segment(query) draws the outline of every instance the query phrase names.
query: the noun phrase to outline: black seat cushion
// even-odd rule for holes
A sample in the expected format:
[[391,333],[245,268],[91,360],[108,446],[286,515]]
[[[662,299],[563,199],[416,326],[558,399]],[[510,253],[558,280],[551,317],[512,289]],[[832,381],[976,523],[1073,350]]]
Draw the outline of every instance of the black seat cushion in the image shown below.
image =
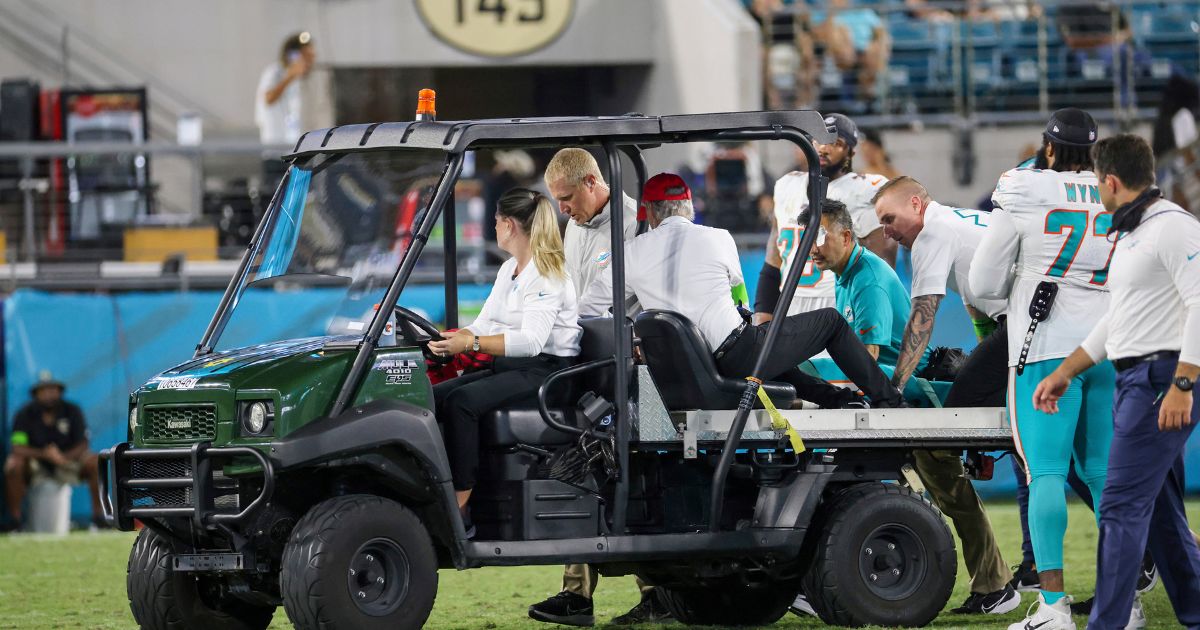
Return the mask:
[[[484,415],[481,419],[480,431],[482,443],[489,446],[511,447],[521,444],[537,446],[555,446],[568,444],[578,440],[578,435],[558,431],[546,424],[536,408],[497,410]],[[552,410],[551,414],[556,420],[573,425],[577,422],[573,411],[565,415],[561,410]]]
[[[681,314],[663,310],[647,310],[637,317],[634,327],[652,377],[668,409],[673,410],[702,409],[736,409],[741,395],[745,388],[744,380],[725,377],[719,373],[714,359],[697,326]],[[795,388],[789,384],[766,382],[762,387],[777,407],[789,408],[796,398]]]

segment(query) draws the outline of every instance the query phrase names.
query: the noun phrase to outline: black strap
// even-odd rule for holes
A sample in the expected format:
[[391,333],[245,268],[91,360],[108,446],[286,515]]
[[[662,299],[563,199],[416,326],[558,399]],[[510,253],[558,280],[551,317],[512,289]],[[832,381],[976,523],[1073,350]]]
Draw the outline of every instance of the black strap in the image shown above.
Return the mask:
[[1016,374],[1022,375],[1034,335],[1039,323],[1047,319],[1051,311],[1058,289],[1058,284],[1050,281],[1044,281],[1039,283],[1029,306],[1029,313],[1031,320],[1030,325],[1025,336],[1016,369]]

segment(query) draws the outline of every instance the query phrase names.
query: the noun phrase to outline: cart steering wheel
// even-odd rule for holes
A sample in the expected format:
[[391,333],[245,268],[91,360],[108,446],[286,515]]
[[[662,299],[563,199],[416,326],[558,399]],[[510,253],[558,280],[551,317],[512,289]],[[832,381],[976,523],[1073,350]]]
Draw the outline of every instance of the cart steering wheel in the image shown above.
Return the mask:
[[429,342],[433,340],[442,340],[443,338],[436,326],[410,309],[397,305],[394,310],[397,321],[397,331],[407,344],[421,347],[424,358],[437,365],[445,365],[453,361],[453,355],[445,356],[434,354],[429,347]]

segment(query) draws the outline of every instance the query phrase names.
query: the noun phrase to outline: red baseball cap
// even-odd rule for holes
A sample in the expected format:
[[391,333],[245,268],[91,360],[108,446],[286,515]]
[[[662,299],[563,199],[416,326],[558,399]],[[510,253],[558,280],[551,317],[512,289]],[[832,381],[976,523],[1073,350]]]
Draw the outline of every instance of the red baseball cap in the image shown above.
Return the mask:
[[691,200],[690,189],[681,177],[672,173],[660,173],[647,180],[643,190],[643,202],[653,202],[673,200]]

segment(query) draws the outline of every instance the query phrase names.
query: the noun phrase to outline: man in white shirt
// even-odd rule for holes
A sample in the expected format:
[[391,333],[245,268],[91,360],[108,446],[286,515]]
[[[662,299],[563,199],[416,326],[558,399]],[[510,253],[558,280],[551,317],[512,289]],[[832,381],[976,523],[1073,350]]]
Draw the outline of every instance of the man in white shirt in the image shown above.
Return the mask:
[[1038,385],[1032,397],[1035,408],[1054,414],[1072,379],[1102,360],[1111,359],[1118,372],[1113,411],[1114,430],[1105,485],[1100,501],[1100,528],[1096,593],[1088,630],[1145,626],[1131,615],[1142,552],[1148,545],[1180,624],[1190,628],[1200,627],[1200,550],[1189,529],[1183,503],[1183,449],[1200,416],[1192,396],[1193,383],[1200,374],[1200,221],[1164,198],[1154,184],[1154,158],[1148,143],[1135,135],[1123,134],[1097,142],[1092,153],[1103,206],[1113,212],[1110,238],[1117,239],[1107,279],[1111,295],[1109,309],[1081,345]]
[[[579,299],[579,317],[607,316],[612,306],[611,282],[600,287],[598,277],[609,268],[611,249],[611,214],[608,208],[611,192],[593,155],[584,149],[571,147],[558,151],[546,167],[544,180],[561,213],[569,216],[564,243],[567,270]],[[594,621],[593,595],[600,575],[587,564],[569,564],[564,567],[563,591],[529,607],[529,616],[535,620],[568,625],[591,625]],[[643,600],[631,610],[614,619],[613,623],[625,624],[669,620],[670,616],[653,595],[653,587],[637,579]],[[635,201],[623,194],[623,236],[627,242],[637,234],[638,211]],[[635,314],[639,307],[635,303],[628,306],[628,314]]]
[[314,66],[316,55],[310,33],[302,32],[289,36],[284,42],[279,58],[266,67],[261,74],[256,93],[255,120],[259,128],[261,144],[267,145],[294,144],[303,132],[303,105],[299,81],[308,76]]
[[[564,239],[567,269],[581,301],[579,307],[581,317],[605,316],[611,306],[611,295],[596,294],[597,299],[584,301],[583,297],[598,274],[608,268],[611,251],[611,215],[608,211],[610,190],[594,157],[586,150],[579,148],[565,148],[556,153],[547,166],[544,176],[545,182],[561,213],[570,216]],[[635,201],[623,194],[623,233],[626,241],[633,239],[637,231],[637,206]]]
[[[793,170],[776,181],[774,192],[774,222],[756,292],[754,323],[768,322],[780,295],[782,281],[794,261],[801,261],[805,266],[788,311],[789,315],[835,306],[835,278],[833,272],[825,272],[813,265],[808,253],[796,254],[804,227],[796,220],[808,207],[808,173]],[[852,163],[858,141],[857,127],[850,118],[842,114],[832,114],[825,119],[825,124],[836,131],[837,139],[834,143],[813,145],[818,152],[822,173],[829,181],[825,197],[844,203],[851,214],[855,236],[862,245],[894,266],[897,248],[895,242],[887,238],[875,214],[871,200],[877,189],[888,180],[880,175],[854,173]]]
[[[1005,310],[1005,301],[985,299],[972,293],[968,279],[971,262],[987,225],[988,213],[944,206],[932,200],[926,188],[913,178],[905,176],[892,180],[880,188],[872,202],[887,235],[912,251],[912,306],[892,381],[901,391],[915,370],[931,338],[937,309],[949,290],[957,291],[973,321],[980,342],[965,363],[944,402],[945,407],[1004,406],[1007,371],[1007,349],[1003,323],[997,325]],[[964,471],[960,454],[948,451],[914,451],[915,466],[937,506],[952,520],[963,543],[963,554],[971,579],[971,595],[954,613],[1001,614],[1017,608],[1021,599],[1009,583],[1012,576],[1000,553],[986,511]]]
[[[648,180],[643,195],[648,208],[647,219],[652,229],[626,245],[626,265],[638,272],[626,274],[625,295],[637,298],[643,308],[676,311],[695,323],[712,351],[719,371],[727,377],[740,379],[749,376],[766,337],[767,324],[750,325],[741,317],[730,290],[744,282],[735,243],[727,231],[693,224],[694,213],[688,188],[679,176],[665,172]],[[759,378],[793,383],[800,397],[827,407],[839,407],[852,399],[845,390],[800,372],[798,365],[826,348],[839,368],[866,392],[873,407],[899,407],[903,400],[838,311],[830,308],[787,316]]]

